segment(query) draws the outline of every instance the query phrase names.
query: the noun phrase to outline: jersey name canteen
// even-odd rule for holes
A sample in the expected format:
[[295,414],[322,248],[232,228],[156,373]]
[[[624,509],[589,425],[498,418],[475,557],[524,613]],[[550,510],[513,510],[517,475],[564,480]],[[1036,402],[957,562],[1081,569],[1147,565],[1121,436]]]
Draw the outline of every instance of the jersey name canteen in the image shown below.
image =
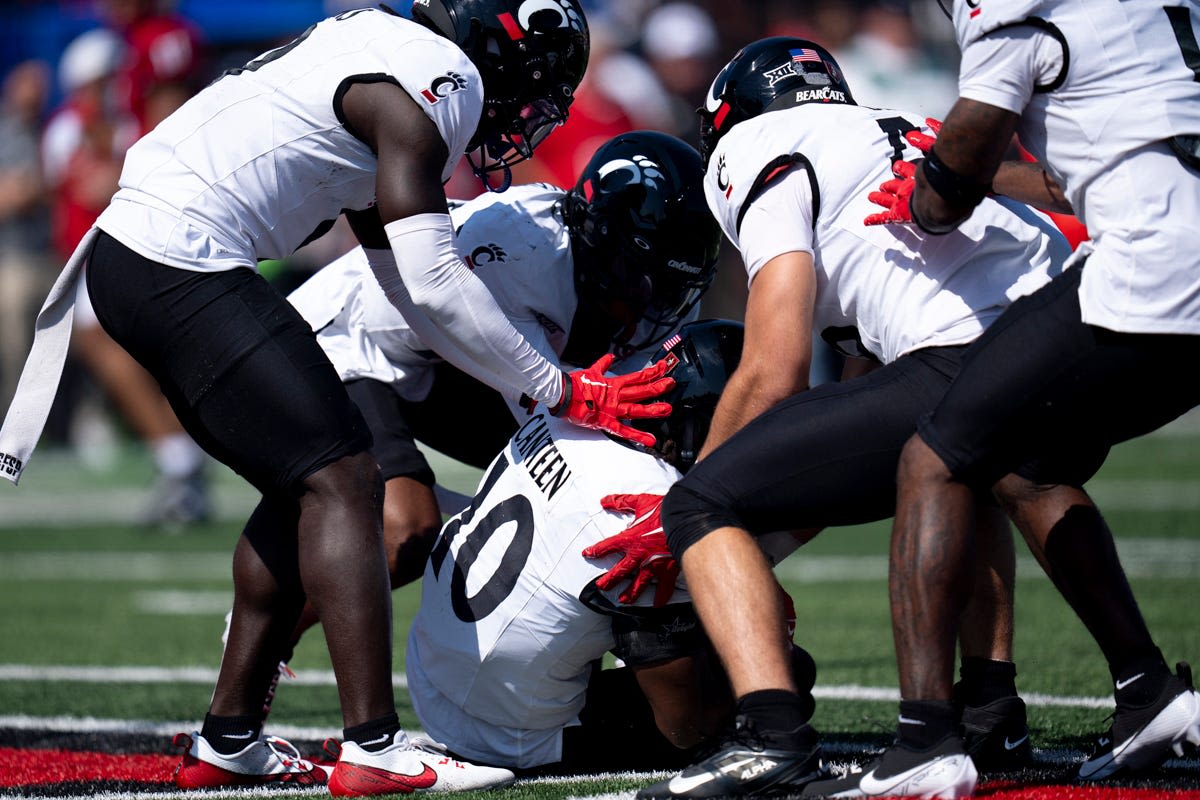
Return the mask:
[[[985,199],[973,216],[951,235],[933,238],[910,226],[865,226],[862,219],[879,210],[866,196],[891,177],[895,159],[915,160],[921,154],[902,137],[905,132],[924,128],[923,116],[851,105],[810,104],[763,114],[735,125],[717,144],[705,177],[706,198],[716,218],[747,264],[762,264],[782,252],[754,250],[771,244],[766,234],[757,242],[740,230],[747,204],[759,203],[784,226],[811,233],[810,246],[818,278],[813,332],[833,341],[849,355],[872,357],[886,364],[917,348],[970,343],[1011,301],[1040,287],[1061,267],[1070,250],[1047,218],[1027,208]],[[784,177],[808,182],[812,201],[803,206],[769,189]],[[781,171],[771,180],[771,165],[791,163],[790,172]],[[784,252],[797,248],[793,241]]]
[[258,260],[286,257],[347,210],[366,209],[374,203],[377,162],[372,150],[345,126],[340,107],[341,95],[356,81],[388,81],[398,84],[436,124],[450,152],[441,174],[447,180],[478,125],[484,90],[477,70],[454,43],[409,20],[375,9],[360,9],[322,20],[293,41],[219,77],[129,150],[118,191],[97,224],[143,256],[177,267],[205,271],[255,266]]
[[[611,442],[602,434],[577,428],[541,412],[528,418],[483,476],[472,506],[446,525],[433,550],[422,583],[422,602],[411,631],[406,659],[410,693],[425,730],[470,756],[460,739],[461,730],[490,728],[489,741],[476,743],[475,749],[506,753],[517,745],[514,730],[546,730],[546,742],[557,743],[561,727],[573,724],[584,701],[590,664],[613,646],[610,618],[586,609],[578,599],[585,586],[616,562],[615,558],[591,561],[581,555],[582,548],[622,531],[629,518],[601,510],[600,499],[609,493],[665,492],[679,476],[676,471],[652,455]],[[450,719],[442,712],[447,706],[455,709]]]

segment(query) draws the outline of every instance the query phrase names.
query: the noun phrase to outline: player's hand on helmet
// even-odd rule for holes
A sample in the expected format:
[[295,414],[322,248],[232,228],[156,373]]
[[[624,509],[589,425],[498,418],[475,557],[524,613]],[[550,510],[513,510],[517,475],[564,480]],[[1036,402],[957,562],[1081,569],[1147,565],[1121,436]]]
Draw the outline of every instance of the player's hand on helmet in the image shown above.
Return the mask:
[[926,118],[925,123],[933,132],[932,136],[916,130],[906,132],[903,137],[912,145],[918,149],[923,153],[928,154],[934,143],[942,125],[941,121],[935,118]]
[[884,211],[869,215],[864,220],[864,225],[871,225],[913,223],[910,207],[910,199],[915,187],[915,178],[917,163],[898,160],[893,163],[893,173],[896,177],[881,184],[877,190],[868,194],[868,200],[883,207]]
[[667,417],[671,414],[671,405],[665,402],[643,402],[660,396],[674,387],[675,379],[662,376],[670,368],[665,360],[634,373],[611,377],[604,375],[616,357],[610,353],[603,356],[589,368],[564,374],[564,391],[562,400],[550,412],[582,427],[603,430],[630,441],[649,447],[655,444],[654,436],[624,424],[621,420]]
[[625,530],[584,549],[582,554],[588,558],[599,558],[616,553],[623,554],[621,560],[595,582],[600,590],[609,590],[624,580],[632,579],[631,584],[617,597],[621,603],[632,604],[652,581],[656,584],[654,607],[665,605],[673,594],[680,567],[668,548],[661,522],[660,512],[663,496],[655,494],[615,494],[602,497],[601,504],[606,510],[635,514],[635,519]]

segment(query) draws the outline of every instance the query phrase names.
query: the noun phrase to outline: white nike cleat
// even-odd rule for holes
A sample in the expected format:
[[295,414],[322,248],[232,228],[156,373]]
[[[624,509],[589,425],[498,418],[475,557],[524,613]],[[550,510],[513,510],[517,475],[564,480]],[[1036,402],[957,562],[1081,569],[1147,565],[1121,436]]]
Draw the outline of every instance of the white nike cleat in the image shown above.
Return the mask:
[[432,792],[445,792],[497,788],[511,783],[516,777],[510,770],[458,761],[449,755],[443,745],[424,738],[409,739],[403,731],[398,731],[389,747],[376,752],[367,751],[352,741],[343,741],[337,763],[329,780],[330,793],[334,796],[360,796],[411,793],[415,791]]
[[176,735],[172,743],[186,750],[174,773],[174,781],[179,788],[188,789],[284,783],[302,785],[321,785],[327,783],[332,767],[302,758],[296,748],[285,740],[274,736],[256,737],[240,751],[231,755],[224,755],[213,749],[206,739],[195,731],[190,735],[182,733]]
[[806,743],[800,748],[782,747],[763,739],[754,729],[749,719],[739,716],[734,730],[711,755],[670,778],[642,789],[637,794],[637,800],[665,800],[673,798],[719,798],[798,793],[806,783],[822,775],[816,731],[806,724],[799,731],[799,738]]
[[[1082,780],[1101,780],[1123,771],[1136,771],[1157,767],[1173,753],[1182,756],[1186,747],[1200,746],[1200,695],[1193,689],[1190,668],[1184,661],[1176,665],[1176,674],[1168,678],[1159,697],[1147,706],[1139,708],[1123,708],[1118,704],[1110,729],[1098,740],[1096,750],[1079,768],[1078,777]],[[1124,680],[1124,686],[1132,683],[1144,675],[1140,674]]]
[[945,800],[973,796],[979,775],[971,758],[966,753],[958,736],[948,736],[932,748],[922,751],[911,750],[895,745],[886,750],[881,758],[859,770],[851,772],[843,777],[809,783],[802,792],[804,797],[852,798],[865,797],[912,797]]

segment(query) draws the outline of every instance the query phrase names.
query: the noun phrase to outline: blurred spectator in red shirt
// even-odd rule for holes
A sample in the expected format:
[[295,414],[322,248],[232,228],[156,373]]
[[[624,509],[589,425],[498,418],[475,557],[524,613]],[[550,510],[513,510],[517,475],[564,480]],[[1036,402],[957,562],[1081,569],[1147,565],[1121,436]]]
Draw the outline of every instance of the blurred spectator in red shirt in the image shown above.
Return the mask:
[[125,55],[117,76],[117,91],[120,99],[139,122],[143,134],[177,107],[198,88],[195,84],[201,69],[202,45],[199,31],[187,19],[162,11],[158,0],[103,0],[101,7],[106,23],[124,39]]

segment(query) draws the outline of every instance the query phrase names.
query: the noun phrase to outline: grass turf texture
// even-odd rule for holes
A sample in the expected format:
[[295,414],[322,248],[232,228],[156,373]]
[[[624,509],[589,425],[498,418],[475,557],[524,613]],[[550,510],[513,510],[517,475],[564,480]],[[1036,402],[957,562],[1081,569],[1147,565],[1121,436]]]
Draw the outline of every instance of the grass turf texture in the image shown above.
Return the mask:
[[[230,602],[229,556],[254,497],[234,475],[215,470],[221,521],[172,535],[133,523],[149,482],[150,467],[136,450],[122,450],[112,470],[89,473],[63,454],[38,454],[17,491],[0,485],[0,643],[0,748],[77,746],[37,732],[37,718],[64,717],[198,725],[213,689],[208,679],[130,682],[69,679],[49,673],[51,667],[218,668],[224,613]],[[887,744],[894,729],[895,699],[852,699],[848,687],[895,688],[896,678],[886,594],[888,523],[827,531],[779,567],[782,580],[796,598],[799,639],[817,658],[819,700],[814,723],[845,759]],[[1200,659],[1200,627],[1196,623],[1200,559],[1200,425],[1187,418],[1165,432],[1119,446],[1090,487],[1114,530],[1145,616],[1168,660]],[[1112,689],[1103,659],[1088,635],[1019,542],[1016,654],[1020,691],[1063,698],[1058,704],[1031,704],[1029,721],[1038,751],[1079,754],[1106,725],[1107,707],[1063,705],[1073,698],[1109,698]],[[334,686],[285,681],[278,694],[270,725],[339,730],[340,718]],[[487,795],[496,800],[556,800],[561,797],[624,794],[646,783],[646,777],[614,777],[601,780],[523,784]],[[397,676],[402,676],[406,631],[420,595],[413,585],[394,593]],[[303,674],[327,673],[330,664],[318,629],[303,640],[291,664]],[[469,493],[479,473],[435,459],[435,469],[448,487]],[[1166,772],[1177,797],[1200,780],[1195,761]],[[125,753],[168,753],[170,737],[153,734]],[[92,735],[72,740],[89,749],[120,749],[111,736]],[[417,727],[402,684],[397,693],[402,723]],[[988,793],[1035,797],[1039,792],[988,783]],[[1048,775],[1023,775],[1020,782],[1059,782],[1064,768],[1047,768]],[[1053,796],[1093,797],[1092,788],[1059,786]],[[1118,794],[1132,799],[1157,783],[1126,783]],[[84,782],[59,786],[68,795],[106,790]]]

